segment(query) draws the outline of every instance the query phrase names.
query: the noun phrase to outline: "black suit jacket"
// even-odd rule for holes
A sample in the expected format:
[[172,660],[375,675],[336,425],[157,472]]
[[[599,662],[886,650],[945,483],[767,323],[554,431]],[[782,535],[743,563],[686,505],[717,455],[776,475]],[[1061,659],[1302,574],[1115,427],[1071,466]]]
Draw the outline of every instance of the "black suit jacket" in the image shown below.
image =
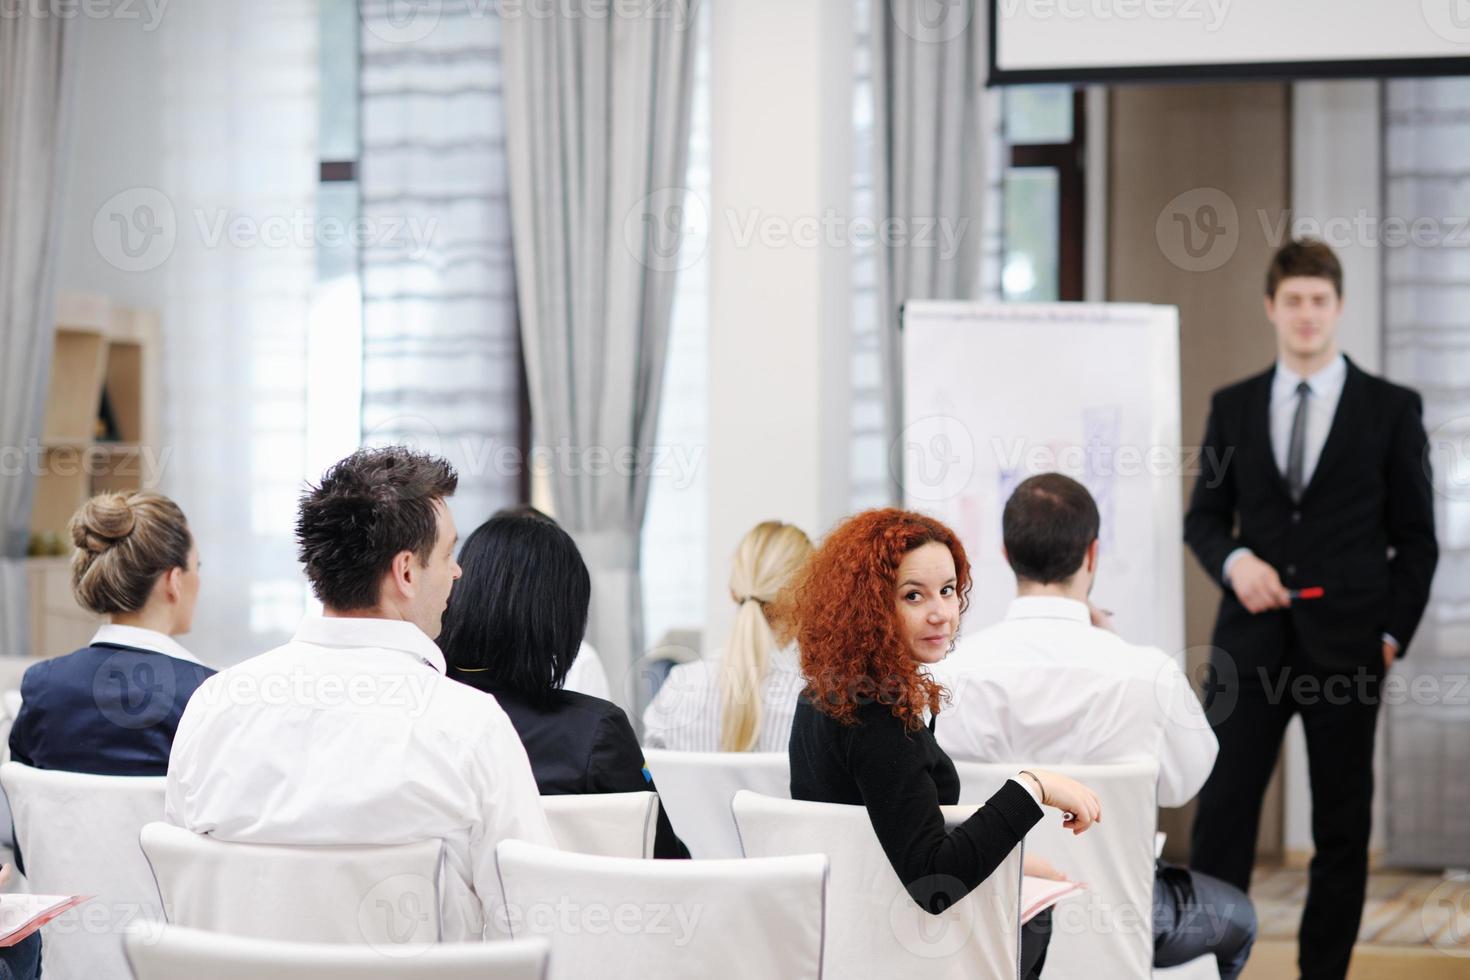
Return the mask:
[[[1424,610],[1438,557],[1421,397],[1411,390],[1366,373],[1349,361],[1343,391],[1321,457],[1299,503],[1294,504],[1272,454],[1269,407],[1274,368],[1214,393],[1205,435],[1202,459],[1223,464],[1223,469],[1206,465],[1196,483],[1185,522],[1185,539],[1208,574],[1224,587],[1213,641],[1242,667],[1277,666],[1293,631],[1309,657],[1325,667],[1381,667],[1381,636],[1387,632],[1400,643],[1400,657],[1406,652]],[[1289,610],[1251,615],[1220,578],[1227,555],[1243,545],[1277,569],[1286,588],[1324,587],[1324,598],[1294,602]]]
[[[449,677],[492,694],[511,720],[522,741],[541,795],[565,795],[657,791],[644,766],[642,748],[623,710],[611,702],[581,693],[561,690],[553,691],[547,704],[535,704],[516,692],[501,690],[485,682],[485,673],[448,669]],[[660,805],[654,848],[655,858],[690,858],[687,848],[675,834],[664,809]]]

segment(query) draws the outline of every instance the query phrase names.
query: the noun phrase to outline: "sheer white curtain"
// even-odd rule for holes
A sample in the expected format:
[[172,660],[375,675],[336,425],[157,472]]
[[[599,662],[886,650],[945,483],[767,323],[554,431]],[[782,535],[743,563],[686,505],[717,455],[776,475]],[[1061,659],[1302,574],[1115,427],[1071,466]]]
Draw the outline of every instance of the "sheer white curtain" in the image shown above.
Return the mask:
[[308,593],[296,559],[293,532],[296,503],[306,472],[307,357],[316,236],[314,208],[317,182],[317,6],[307,0],[191,0],[170,6],[158,23],[157,62],[136,69],[157,72],[160,187],[133,192],[176,228],[173,249],[157,270],[165,283],[162,311],[164,370],[163,437],[167,458],[160,487],[179,501],[189,518],[201,552],[202,594],[188,646],[217,667],[257,654],[287,638],[307,606]]
[[76,78],[74,25],[60,17],[6,15],[0,17],[0,444],[7,457],[0,485],[0,655],[22,655],[27,649],[29,612],[25,561],[35,480],[20,462],[19,450],[40,437],[52,346],[52,314],[61,226],[60,199]]
[[517,501],[521,477],[521,373],[508,195],[501,76],[501,24],[496,5],[454,0],[427,6],[407,21],[395,0],[361,0],[362,215],[368,234],[362,246],[363,300],[363,430],[366,443],[409,443],[449,459],[461,478],[451,507],[463,538],[497,509]]

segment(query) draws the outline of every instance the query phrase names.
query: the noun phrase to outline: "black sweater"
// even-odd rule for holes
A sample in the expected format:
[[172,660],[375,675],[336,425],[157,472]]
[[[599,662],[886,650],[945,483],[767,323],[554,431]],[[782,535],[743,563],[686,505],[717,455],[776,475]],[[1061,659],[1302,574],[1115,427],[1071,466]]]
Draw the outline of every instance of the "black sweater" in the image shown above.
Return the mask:
[[789,748],[792,799],[865,806],[877,837],[896,873],[915,902],[933,915],[943,911],[982,883],[1043,816],[1040,808],[1025,788],[1010,780],[956,829],[946,832],[941,806],[958,803],[960,784],[954,764],[936,742],[931,727],[908,733],[889,705],[870,703],[858,707],[856,724],[845,725],[818,711],[804,695],[796,708]]
[[[448,676],[494,695],[518,732],[530,762],[541,795],[566,795],[655,791],[655,787],[644,766],[641,746],[624,711],[612,702],[580,693],[561,690],[553,691],[547,705],[534,704],[516,693],[497,689],[479,672],[449,669]],[[676,836],[663,807],[659,807],[654,849],[655,858],[690,858],[687,848]]]

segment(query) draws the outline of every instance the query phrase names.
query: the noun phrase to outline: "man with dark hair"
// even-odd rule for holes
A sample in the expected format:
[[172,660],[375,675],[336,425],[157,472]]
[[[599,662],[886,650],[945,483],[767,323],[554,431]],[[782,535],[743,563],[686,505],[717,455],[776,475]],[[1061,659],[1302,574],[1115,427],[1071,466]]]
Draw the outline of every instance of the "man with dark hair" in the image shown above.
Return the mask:
[[480,939],[495,910],[495,844],[506,837],[553,844],[531,769],[517,732],[492,696],[445,678],[445,659],[435,643],[452,586],[461,573],[454,556],[457,536],[445,499],[456,490],[457,476],[445,461],[399,447],[360,450],[333,466],[302,498],[296,529],[301,560],[324,613],[304,619],[291,642],[214,676],[192,696],[178,727],[168,769],[164,817],[178,826],[225,840],[251,843],[370,845],[438,838],[444,842],[447,868],[442,896],[442,933],[447,940]]
[[[951,693],[951,703],[938,716],[935,732],[939,744],[952,758],[990,762],[1035,762],[1039,764],[1101,764],[1151,760],[1159,765],[1158,801],[1163,806],[1183,806],[1199,791],[1214,763],[1217,745],[1196,695],[1178,664],[1160,649],[1130,645],[1112,632],[1106,616],[1088,601],[1099,565],[1099,511],[1085,486],[1061,474],[1046,473],[1022,481],[1003,508],[1004,554],[1016,575],[1017,593],[1003,621],[963,641],[934,671]],[[1255,939],[1256,921],[1249,898],[1235,887],[1196,872],[1161,864],[1156,874],[1152,925],[1156,967],[1174,966],[1208,954],[1215,955],[1222,980],[1239,976]]]
[[1277,333],[1278,358],[1272,369],[1214,393],[1203,449],[1235,460],[1219,480],[1197,480],[1185,522],[1185,539],[1203,567],[1223,588],[1212,644],[1213,693],[1212,722],[1220,744],[1220,761],[1203,789],[1193,834],[1193,864],[1242,888],[1250,885],[1262,799],[1291,716],[1300,712],[1308,748],[1314,853],[1299,937],[1299,966],[1306,980],[1345,977],[1359,927],[1367,880],[1375,732],[1381,682],[1397,657],[1403,656],[1424,611],[1437,556],[1421,399],[1416,393],[1364,372],[1340,353],[1335,336],[1343,307],[1341,267],[1329,247],[1317,241],[1292,241],[1278,251],[1266,275],[1265,313]]

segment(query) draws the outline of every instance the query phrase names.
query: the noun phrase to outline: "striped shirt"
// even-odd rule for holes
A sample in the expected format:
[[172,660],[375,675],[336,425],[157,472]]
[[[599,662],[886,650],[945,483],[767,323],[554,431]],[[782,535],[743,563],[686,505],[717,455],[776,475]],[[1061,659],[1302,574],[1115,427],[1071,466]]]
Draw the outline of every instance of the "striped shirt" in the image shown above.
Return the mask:
[[[647,747],[683,751],[719,751],[721,747],[722,705],[721,698],[721,661],[715,658],[675,666],[643,715],[644,743]],[[769,752],[787,752],[796,701],[807,683],[801,673],[797,648],[792,645],[773,651],[762,686],[758,737],[752,751]]]

